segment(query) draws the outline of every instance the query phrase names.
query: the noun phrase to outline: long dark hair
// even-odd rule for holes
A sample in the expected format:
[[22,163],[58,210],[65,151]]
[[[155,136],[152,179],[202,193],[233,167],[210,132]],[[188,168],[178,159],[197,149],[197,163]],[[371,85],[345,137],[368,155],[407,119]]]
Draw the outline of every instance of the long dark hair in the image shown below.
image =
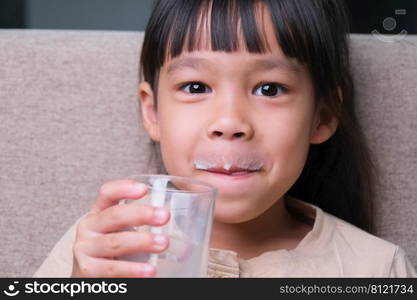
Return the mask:
[[354,88],[349,65],[349,49],[347,40],[348,20],[343,2],[336,0],[253,0],[162,0],[156,2],[146,29],[141,54],[140,79],[150,83],[156,98],[159,73],[160,68],[168,57],[175,58],[186,48],[189,52],[198,49],[198,38],[201,34],[202,27],[198,25],[199,18],[206,20],[208,12],[211,8],[210,26],[212,51],[238,51],[238,20],[240,20],[247,50],[252,53],[265,53],[268,48],[257,29],[255,11],[260,1],[266,5],[271,15],[277,40],[286,56],[297,60],[308,68],[315,88],[315,101],[323,105],[338,118],[339,124],[335,133],[327,142],[310,146],[306,164],[299,178],[287,193],[294,197],[316,205],[324,210],[373,234],[373,201],[375,192],[376,172],[366,140],[356,115],[354,99]]

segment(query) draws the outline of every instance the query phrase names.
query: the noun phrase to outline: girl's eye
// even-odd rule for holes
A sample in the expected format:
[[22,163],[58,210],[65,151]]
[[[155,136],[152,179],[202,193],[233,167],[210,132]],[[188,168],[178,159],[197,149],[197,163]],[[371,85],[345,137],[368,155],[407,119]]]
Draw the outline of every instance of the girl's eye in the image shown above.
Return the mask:
[[273,97],[282,94],[286,93],[289,90],[283,86],[277,83],[265,83],[258,87],[255,91],[255,95]]
[[[258,87],[255,91],[255,95],[273,97],[287,92],[289,90],[283,86],[277,83],[265,83]],[[197,94],[206,93],[212,91],[206,85],[200,82],[190,82],[188,83],[183,85],[180,89],[188,93],[193,94]]]
[[193,94],[196,93],[204,93],[210,91],[210,90],[205,84],[198,82],[191,82],[182,86],[180,89],[185,91],[185,92]]

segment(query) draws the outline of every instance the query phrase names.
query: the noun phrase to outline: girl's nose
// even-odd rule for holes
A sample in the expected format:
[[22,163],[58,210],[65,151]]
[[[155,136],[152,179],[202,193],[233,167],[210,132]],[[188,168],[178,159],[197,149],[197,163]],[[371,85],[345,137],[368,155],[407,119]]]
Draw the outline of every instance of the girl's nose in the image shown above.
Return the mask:
[[233,140],[237,139],[242,140],[249,140],[253,137],[254,132],[253,128],[249,122],[249,120],[242,115],[236,112],[223,112],[216,115],[208,127],[208,131],[207,133],[210,139],[218,139]]

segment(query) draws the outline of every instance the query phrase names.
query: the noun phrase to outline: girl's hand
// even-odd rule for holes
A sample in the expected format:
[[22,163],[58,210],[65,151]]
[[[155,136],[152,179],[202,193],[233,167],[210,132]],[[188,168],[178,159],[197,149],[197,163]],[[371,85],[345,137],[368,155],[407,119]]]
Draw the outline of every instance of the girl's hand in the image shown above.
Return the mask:
[[138,199],[144,196],[147,192],[146,186],[130,180],[110,181],[102,185],[96,200],[88,215],[80,221],[77,227],[75,243],[73,249],[73,262],[72,277],[153,277],[156,272],[155,267],[147,263],[132,262],[117,260],[119,256],[140,252],[153,253],[160,253],[168,247],[168,239],[166,235],[157,235],[150,232],[120,231],[127,227],[144,225],[159,226],[166,224],[169,219],[169,211],[163,208],[141,205],[117,205],[120,199]]

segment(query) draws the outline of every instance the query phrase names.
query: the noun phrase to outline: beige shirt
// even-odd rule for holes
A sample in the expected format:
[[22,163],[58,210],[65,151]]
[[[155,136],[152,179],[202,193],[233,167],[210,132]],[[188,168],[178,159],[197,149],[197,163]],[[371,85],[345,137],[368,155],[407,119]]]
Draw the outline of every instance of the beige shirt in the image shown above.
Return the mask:
[[[241,259],[236,252],[228,250],[211,248],[209,252],[208,277],[346,277],[417,277],[417,273],[401,247],[370,234],[324,211],[316,206],[297,199],[293,198],[286,203],[313,223],[313,227],[294,249],[287,250],[283,249],[265,252],[258,256],[248,259]],[[78,220],[64,235],[54,247],[46,259],[35,273],[33,277],[70,277],[72,269],[72,247]]]

